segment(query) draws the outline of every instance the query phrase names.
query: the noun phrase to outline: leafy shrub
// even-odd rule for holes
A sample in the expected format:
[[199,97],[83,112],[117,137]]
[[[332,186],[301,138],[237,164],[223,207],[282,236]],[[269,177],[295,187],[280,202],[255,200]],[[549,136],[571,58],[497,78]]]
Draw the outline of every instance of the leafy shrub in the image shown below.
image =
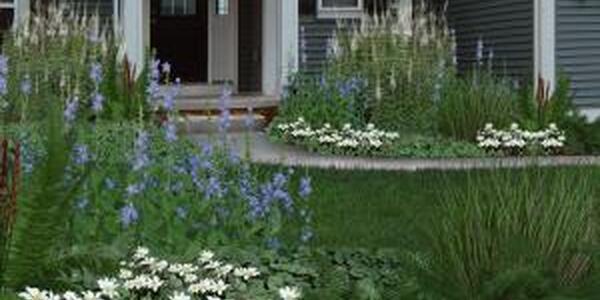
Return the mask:
[[294,121],[301,117],[305,117],[310,124],[321,125],[327,123],[340,127],[347,123],[358,125],[362,125],[366,124],[365,113],[364,89],[366,84],[364,80],[355,76],[348,78],[327,73],[319,77],[310,76],[301,73],[293,75],[286,91],[285,96],[279,108],[278,118],[281,122],[290,121]]
[[442,203],[428,232],[427,253],[431,254],[421,269],[422,281],[432,293],[445,299],[544,299],[549,296],[565,295],[571,288],[583,286],[587,279],[593,278],[595,255],[594,247],[598,246],[598,203],[597,174],[573,169],[546,170],[542,169],[531,169],[518,174],[508,171],[497,170],[488,176],[470,176],[463,187],[448,187],[440,192]]

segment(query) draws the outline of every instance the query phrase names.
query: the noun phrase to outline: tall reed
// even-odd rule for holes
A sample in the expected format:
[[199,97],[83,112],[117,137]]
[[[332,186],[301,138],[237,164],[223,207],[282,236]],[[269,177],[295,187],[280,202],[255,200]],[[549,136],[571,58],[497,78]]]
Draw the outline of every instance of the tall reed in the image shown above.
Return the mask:
[[521,171],[507,170],[470,174],[464,187],[447,186],[440,194],[442,203],[428,232],[431,259],[427,279],[435,285],[435,291],[450,299],[531,299],[536,293],[542,295],[550,290],[576,286],[584,281],[593,267],[593,254],[590,250],[598,246],[599,239],[598,232],[598,174],[588,170],[570,169],[549,169],[535,168]]

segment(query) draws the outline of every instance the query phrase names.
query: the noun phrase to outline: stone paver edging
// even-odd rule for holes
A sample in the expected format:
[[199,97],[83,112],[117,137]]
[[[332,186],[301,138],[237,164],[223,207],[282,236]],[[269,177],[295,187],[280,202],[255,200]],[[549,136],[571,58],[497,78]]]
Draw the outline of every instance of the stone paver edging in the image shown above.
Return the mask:
[[[249,153],[251,161],[264,164],[276,164],[285,166],[304,167],[330,168],[350,170],[387,170],[391,171],[452,170],[504,168],[520,168],[530,166],[582,166],[589,165],[600,166],[600,156],[564,156],[542,157],[504,158],[476,158],[442,159],[401,158],[397,159],[387,158],[369,158],[325,155],[309,152],[294,146],[275,144],[269,141],[264,133],[251,133],[249,134],[229,134],[229,140],[233,150],[242,157]],[[193,136],[201,141],[211,139],[205,135]],[[248,151],[246,145],[250,145],[250,151]]]

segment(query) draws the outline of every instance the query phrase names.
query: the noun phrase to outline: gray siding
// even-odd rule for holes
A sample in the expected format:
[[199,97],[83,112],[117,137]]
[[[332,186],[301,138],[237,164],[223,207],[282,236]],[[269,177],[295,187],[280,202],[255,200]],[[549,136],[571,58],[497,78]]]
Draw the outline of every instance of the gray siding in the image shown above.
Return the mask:
[[505,74],[513,78],[519,78],[530,81],[534,64],[534,4],[532,0],[450,0],[448,10],[448,20],[451,28],[455,31],[457,39],[457,52],[459,67],[462,71],[471,69],[476,61],[477,44],[479,39],[483,40],[485,46],[484,57],[488,55],[490,48],[494,53],[494,68],[497,73]]
[[557,0],[556,41],[557,48],[556,52],[558,68],[566,73],[570,78],[576,103],[583,106],[591,106],[600,107],[600,0]]
[[309,74],[319,74],[327,61],[328,53],[328,49],[330,45],[330,39],[334,36],[337,29],[337,24],[336,20],[326,19],[318,19],[312,16],[301,17],[299,26],[300,30],[299,36],[300,70]]

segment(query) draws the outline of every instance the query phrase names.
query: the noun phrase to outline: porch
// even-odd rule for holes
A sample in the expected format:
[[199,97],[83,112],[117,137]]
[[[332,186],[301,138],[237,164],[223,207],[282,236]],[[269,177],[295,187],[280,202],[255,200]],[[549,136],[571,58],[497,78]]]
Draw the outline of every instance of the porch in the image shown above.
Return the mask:
[[212,88],[227,84],[232,85],[235,96],[232,100],[234,106],[241,106],[242,102],[249,102],[254,107],[275,106],[289,73],[298,67],[298,7],[297,0],[282,1],[278,0],[175,0],[129,1],[121,0],[118,9],[118,19],[123,29],[127,56],[141,71],[148,49],[152,50],[158,59],[169,62],[173,66],[174,77],[178,77],[186,84],[178,103],[182,111],[192,111],[212,109],[217,106],[218,100]]
[[[183,83],[181,87],[175,103],[176,109],[182,116],[181,125],[181,130],[188,134],[192,134],[213,133],[218,131],[218,122],[219,116],[224,108],[230,112],[230,125],[229,132],[244,132],[248,130],[260,131],[272,120],[276,113],[280,99],[279,95],[268,95],[261,92],[239,92],[234,94],[224,103],[227,107],[223,107],[223,102],[221,98],[221,93],[224,86],[219,84],[187,83]],[[252,120],[252,125],[247,124],[249,119]]]

